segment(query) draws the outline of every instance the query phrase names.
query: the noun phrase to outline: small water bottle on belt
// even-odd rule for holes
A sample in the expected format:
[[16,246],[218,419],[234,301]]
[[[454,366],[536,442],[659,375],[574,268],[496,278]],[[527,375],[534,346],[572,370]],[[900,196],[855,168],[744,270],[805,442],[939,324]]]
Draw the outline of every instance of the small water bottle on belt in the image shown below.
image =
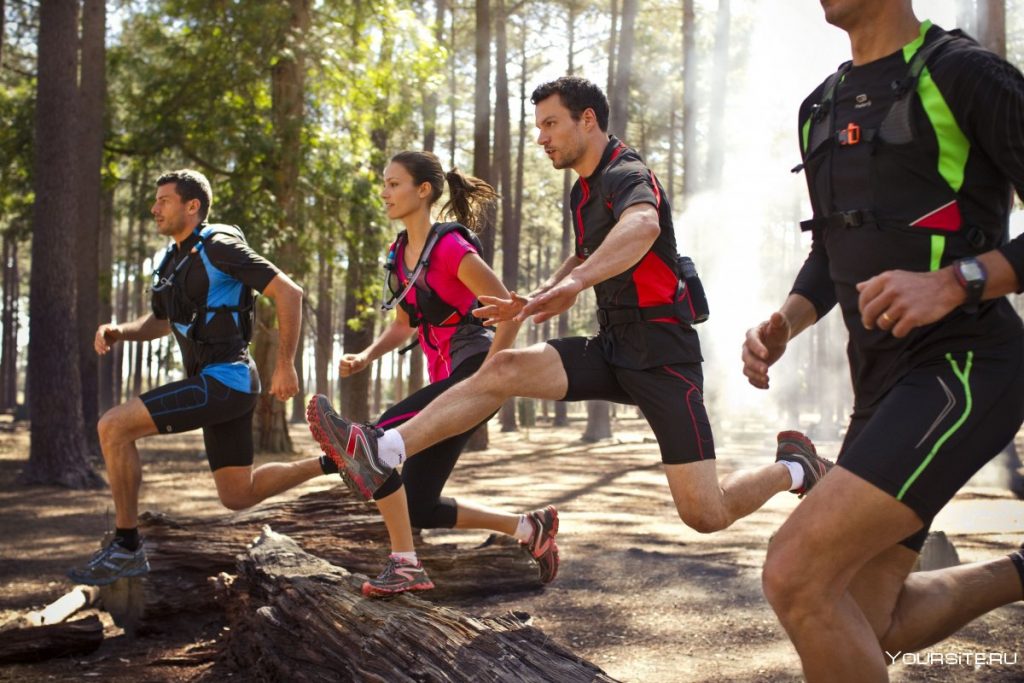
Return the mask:
[[691,258],[684,256],[678,256],[678,262],[682,278],[689,293],[690,302],[693,312],[692,324],[698,324],[707,320],[709,316],[709,307],[704,288],[698,275],[695,264]]

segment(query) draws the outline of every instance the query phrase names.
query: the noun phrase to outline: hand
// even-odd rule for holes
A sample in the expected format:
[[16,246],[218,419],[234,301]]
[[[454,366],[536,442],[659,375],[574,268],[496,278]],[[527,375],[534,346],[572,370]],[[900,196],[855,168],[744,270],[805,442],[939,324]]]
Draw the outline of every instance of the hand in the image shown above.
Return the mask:
[[966,296],[964,289],[958,284],[951,268],[947,267],[933,272],[887,271],[855,285],[860,294],[858,304],[864,327],[869,330],[876,328],[890,331],[895,338],[904,337],[917,327],[938,321],[962,303]]
[[479,297],[479,302],[484,305],[471,311],[475,317],[484,319],[483,324],[489,326],[513,320],[530,300],[514,292],[510,292],[510,298],[506,299],[483,295]]
[[98,355],[104,355],[110,351],[112,344],[122,340],[123,336],[122,332],[118,325],[114,324],[101,324],[97,330],[94,340],[94,349]]
[[583,290],[583,285],[571,275],[569,275],[546,291],[529,300],[519,313],[515,316],[515,320],[522,321],[533,315],[533,323],[541,323],[564,312],[573,306],[579,293]]
[[298,391],[298,377],[293,363],[279,363],[276,367],[271,382],[271,387],[269,393],[283,402],[296,395]]
[[762,389],[769,389],[768,370],[784,353],[791,335],[791,327],[789,321],[780,312],[774,312],[769,319],[748,330],[742,350],[743,372],[752,386]]
[[369,359],[363,353],[358,354],[344,354],[339,363],[339,374],[341,378],[344,378],[362,371],[369,365]]

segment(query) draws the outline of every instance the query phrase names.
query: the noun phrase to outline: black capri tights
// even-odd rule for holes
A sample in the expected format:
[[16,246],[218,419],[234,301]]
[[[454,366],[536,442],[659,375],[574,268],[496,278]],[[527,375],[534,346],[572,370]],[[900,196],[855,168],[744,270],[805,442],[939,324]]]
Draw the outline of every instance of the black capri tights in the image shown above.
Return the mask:
[[[375,500],[389,496],[404,485],[407,497],[411,526],[418,528],[454,528],[457,518],[457,504],[453,498],[441,496],[442,491],[463,449],[478,425],[472,429],[429,447],[406,461],[400,473],[394,471],[373,496]],[[391,429],[409,420],[450,387],[472,375],[482,364],[487,355],[482,353],[464,360],[448,378],[425,386],[384,412],[376,424],[380,428]]]

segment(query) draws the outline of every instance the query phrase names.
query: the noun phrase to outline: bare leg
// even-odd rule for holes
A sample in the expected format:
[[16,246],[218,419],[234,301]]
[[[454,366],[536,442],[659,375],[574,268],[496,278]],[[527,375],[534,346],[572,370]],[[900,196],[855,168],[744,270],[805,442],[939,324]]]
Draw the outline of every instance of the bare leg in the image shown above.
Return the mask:
[[771,497],[790,488],[792,481],[789,471],[784,465],[777,463],[731,473],[719,482],[717,476],[715,459],[690,463],[665,465],[665,471],[678,513],[683,522],[700,533],[709,533],[726,528],[739,519],[757,510]]
[[561,399],[567,391],[568,381],[557,350],[545,343],[540,343],[524,349],[502,351],[491,358],[471,377],[457,384],[442,395],[444,399],[433,401],[417,415],[397,428],[405,444],[407,458],[440,441],[462,433],[478,424],[498,409],[507,398],[517,396],[555,400]]
[[98,422],[98,431],[102,453],[106,464],[107,474],[115,507],[115,523],[118,528],[129,529],[137,526],[139,492],[141,485],[141,463],[135,441],[140,438],[157,433],[157,429],[144,404],[138,397],[106,412]]
[[471,502],[459,500],[457,504],[458,510],[455,528],[464,529],[484,529],[491,530],[508,535],[514,535],[520,516],[520,514],[508,513]]
[[392,552],[411,552],[415,550],[406,495],[404,485],[395,492],[383,498],[376,500],[379,509],[388,532]]
[[219,468],[212,473],[221,502],[229,509],[238,510],[250,507],[268,498],[290,489],[308,480],[323,474],[317,457],[286,463],[275,462],[263,464],[258,467],[248,466],[231,466]]

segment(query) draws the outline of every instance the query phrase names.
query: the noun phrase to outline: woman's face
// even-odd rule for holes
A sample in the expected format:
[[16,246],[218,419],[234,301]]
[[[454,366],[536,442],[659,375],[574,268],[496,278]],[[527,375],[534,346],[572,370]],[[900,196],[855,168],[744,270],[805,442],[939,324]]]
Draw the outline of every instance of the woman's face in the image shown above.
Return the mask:
[[384,170],[384,184],[381,193],[389,219],[400,220],[418,211],[429,208],[429,199],[431,192],[430,184],[425,182],[417,186],[408,170],[401,164],[392,162]]

